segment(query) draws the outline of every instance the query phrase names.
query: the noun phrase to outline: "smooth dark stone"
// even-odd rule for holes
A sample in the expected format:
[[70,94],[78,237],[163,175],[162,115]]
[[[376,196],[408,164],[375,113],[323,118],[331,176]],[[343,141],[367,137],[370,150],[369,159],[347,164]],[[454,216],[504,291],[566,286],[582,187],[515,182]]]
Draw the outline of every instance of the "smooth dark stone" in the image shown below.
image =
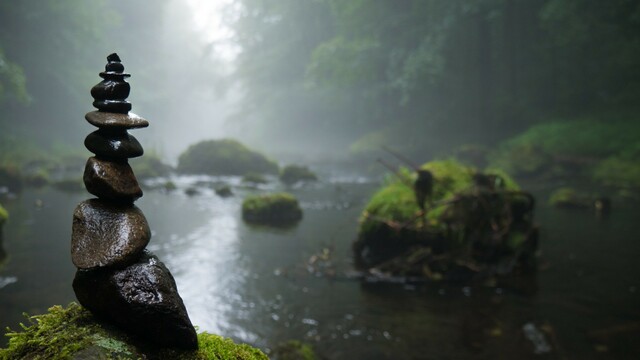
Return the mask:
[[138,157],[143,155],[144,151],[141,145],[136,138],[129,134],[123,129],[115,131],[109,131],[102,129],[90,133],[85,139],[84,143],[86,148],[93,153],[99,156],[114,158],[120,158],[125,159]]
[[122,81],[104,80],[96,85],[91,89],[91,93],[92,97],[96,100],[122,100],[126,99],[129,95],[130,91],[130,84],[126,82]]
[[117,54],[118,53],[111,53],[111,54],[107,56],[107,60],[109,63],[114,62],[121,62],[121,60]]
[[86,164],[83,179],[85,185],[88,192],[102,199],[106,199],[118,201],[132,202],[140,198],[143,194],[131,167],[127,162],[119,162],[99,159],[95,157],[90,157]]
[[93,106],[100,110],[100,111],[107,112],[121,113],[125,114],[129,112],[132,108],[132,104],[124,100],[97,100],[93,102]]
[[100,128],[120,128],[125,129],[144,128],[149,126],[149,122],[145,119],[135,114],[130,112],[127,114],[103,112],[101,111],[93,111],[85,114],[85,119],[91,124]]
[[90,269],[109,266],[124,266],[137,260],[151,238],[151,232],[146,219],[141,210],[132,204],[120,204],[108,202],[98,199],[91,199],[82,202],[76,207],[73,216],[71,247],[71,255],[74,265],[81,269]]
[[106,80],[111,80],[121,82],[123,82],[125,78],[129,78],[131,75],[127,73],[120,72],[114,71],[107,71],[103,72],[100,72],[99,75],[102,78]]
[[176,347],[188,349],[197,349],[197,337],[182,300],[178,293],[174,278],[164,264],[153,254],[145,252],[138,262],[123,269],[78,270],[73,282],[73,289],[80,304],[90,311],[97,317],[111,323],[160,347]]
[[116,62],[114,61],[109,63],[105,65],[105,72],[115,72],[122,73],[124,70],[124,66],[118,61]]

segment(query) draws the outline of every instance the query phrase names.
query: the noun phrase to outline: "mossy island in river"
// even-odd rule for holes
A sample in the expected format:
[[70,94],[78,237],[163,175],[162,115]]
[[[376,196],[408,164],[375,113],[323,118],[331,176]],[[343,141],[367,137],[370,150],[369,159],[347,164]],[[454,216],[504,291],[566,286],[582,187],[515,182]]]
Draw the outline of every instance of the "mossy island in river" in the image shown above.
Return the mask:
[[498,170],[476,171],[453,160],[427,162],[419,169],[428,171],[432,177],[432,186],[424,204],[425,212],[419,207],[413,188],[416,178],[415,173],[405,169],[387,180],[386,185],[375,193],[361,214],[359,234],[353,246],[356,266],[375,274],[411,277],[433,280],[465,281],[494,279],[496,275],[508,274],[518,270],[529,271],[535,269],[535,254],[537,246],[537,229],[533,223],[534,198],[529,194],[519,190],[518,185],[506,174]]
[[279,178],[285,184],[289,185],[294,184],[298,182],[310,182],[317,181],[317,175],[313,172],[306,166],[292,165],[287,165],[281,170]]
[[256,224],[278,226],[286,226],[296,224],[302,217],[302,211],[296,198],[291,194],[283,192],[278,193],[259,195],[251,195],[244,199],[242,206],[242,217],[246,222]]
[[232,340],[208,333],[198,333],[198,350],[186,351],[171,349],[160,349],[143,344],[131,338],[125,333],[96,321],[89,311],[73,303],[66,308],[55,306],[49,309],[49,313],[28,318],[30,326],[23,326],[20,332],[8,331],[9,343],[6,349],[0,349],[0,360],[19,359],[143,359],[148,358],[174,360],[206,360],[223,359],[256,360],[269,359],[262,351],[245,344],[235,344]]
[[183,174],[229,175],[244,175],[248,173],[271,174],[278,174],[278,165],[263,155],[246,147],[246,146],[235,140],[231,139],[222,139],[220,140],[205,140],[190,146],[188,149],[179,156],[177,171]]

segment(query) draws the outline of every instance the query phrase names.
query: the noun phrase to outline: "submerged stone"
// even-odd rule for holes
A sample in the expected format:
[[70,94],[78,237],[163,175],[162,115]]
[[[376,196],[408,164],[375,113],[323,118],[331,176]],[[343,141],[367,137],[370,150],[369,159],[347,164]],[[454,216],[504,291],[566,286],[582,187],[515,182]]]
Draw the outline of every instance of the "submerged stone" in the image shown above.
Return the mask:
[[83,178],[87,191],[96,196],[102,199],[109,199],[119,201],[132,202],[141,197],[143,193],[129,164],[125,162],[117,162],[102,160],[95,157],[90,157],[87,161]]
[[181,298],[178,294],[174,278],[162,262],[153,254],[145,253],[139,261],[123,269],[78,270],[72,286],[80,303],[97,317],[114,324],[125,330],[162,347],[176,347],[188,349],[197,349],[198,345],[196,333],[190,321],[185,307]]
[[113,158],[122,158],[122,159],[139,157],[143,155],[144,151],[141,145],[136,138],[126,132],[126,130],[109,131],[102,129],[90,133],[86,138],[84,143],[86,148],[93,153],[99,156]]
[[127,113],[106,112],[100,111],[93,111],[86,114],[85,118],[90,124],[100,128],[121,128],[125,129],[144,128],[149,126],[149,122],[145,119],[131,112]]
[[136,261],[148,243],[151,237],[151,232],[145,216],[140,209],[131,204],[116,204],[97,199],[91,199],[82,202],[76,207],[73,217],[71,250],[72,260],[75,266],[81,269],[89,269],[108,266],[122,266]]

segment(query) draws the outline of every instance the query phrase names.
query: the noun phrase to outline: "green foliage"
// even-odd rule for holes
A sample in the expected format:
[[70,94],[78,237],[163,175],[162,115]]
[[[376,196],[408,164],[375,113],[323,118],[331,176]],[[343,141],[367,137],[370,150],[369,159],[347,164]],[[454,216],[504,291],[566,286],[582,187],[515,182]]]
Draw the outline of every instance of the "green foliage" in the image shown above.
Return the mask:
[[28,103],[31,99],[26,88],[26,79],[22,68],[18,65],[9,61],[6,57],[1,46],[0,49],[0,103],[11,97],[24,104]]
[[549,154],[558,155],[592,156],[594,157],[607,156],[624,150],[628,147],[640,143],[640,123],[636,121],[615,120],[601,121],[587,119],[583,120],[549,122],[533,126],[521,134],[504,142],[502,151],[527,147],[532,148],[537,148],[542,152]]
[[640,169],[636,163],[640,153],[640,122],[620,120],[606,122],[586,119],[562,122],[550,122],[537,125],[518,135],[502,143],[489,157],[491,166],[503,169],[517,176],[544,175],[576,175],[576,170],[566,170],[558,160],[574,167],[587,169],[577,174],[587,173],[590,179],[602,184],[623,187],[640,187]]
[[242,215],[245,220],[249,222],[265,224],[284,225],[294,223],[302,218],[302,211],[299,206],[298,201],[292,194],[281,192],[283,193],[277,193],[261,195],[251,195],[246,197],[242,204]]
[[633,161],[622,156],[612,156],[596,164],[592,171],[592,179],[601,184],[611,186],[626,188],[640,188],[640,164],[637,158]]
[[200,142],[191,146],[184,152],[180,155],[177,170],[182,173],[220,175],[243,175],[250,172],[261,173],[277,173],[278,169],[277,164],[267,158],[263,155],[251,150],[236,140],[228,139],[210,140]]
[[305,166],[289,165],[283,168],[280,173],[280,179],[283,183],[288,184],[293,184],[297,182],[306,181],[316,181],[318,176]]
[[153,354],[147,354],[131,342],[126,335],[110,327],[104,327],[98,323],[88,311],[73,302],[66,308],[59,306],[52,307],[47,314],[28,317],[30,325],[26,326],[21,324],[22,330],[18,332],[9,331],[6,335],[10,338],[7,349],[0,349],[0,360],[31,359],[36,360],[71,359],[74,354],[91,349],[88,356],[94,355],[100,358],[117,359],[129,359],[156,358],[162,360],[267,360],[266,355],[258,349],[252,347],[245,344],[235,344],[232,340],[208,333],[198,333],[198,343],[199,349],[195,351],[183,351],[171,349],[165,349]]
[[9,214],[7,210],[0,204],[0,226],[2,226],[9,218]]

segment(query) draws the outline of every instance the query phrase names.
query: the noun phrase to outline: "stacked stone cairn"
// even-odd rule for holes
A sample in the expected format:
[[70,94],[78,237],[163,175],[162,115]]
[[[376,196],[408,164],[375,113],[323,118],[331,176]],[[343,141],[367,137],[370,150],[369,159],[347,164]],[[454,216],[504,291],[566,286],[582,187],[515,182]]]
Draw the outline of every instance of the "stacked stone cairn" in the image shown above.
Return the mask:
[[85,147],[96,155],[88,159],[83,178],[87,191],[98,197],[81,202],[76,208],[73,215],[71,250],[72,260],[78,270],[72,285],[78,301],[98,318],[114,325],[137,338],[160,347],[197,348],[197,337],[171,273],[157,257],[145,249],[151,238],[151,231],[143,212],[132,203],[142,196],[142,191],[128,162],[129,158],[142,156],[143,149],[138,141],[128,133],[129,129],[143,128],[149,125],[148,121],[130,112],[132,104],[126,101],[130,91],[130,85],[124,79],[130,75],[125,73],[118,55],[114,53],[108,56],[105,71],[99,74],[104,80],[91,89],[91,94],[95,100],[92,105],[99,110],[87,113],[85,117],[90,124],[96,126],[98,130],[88,135],[85,141]]

